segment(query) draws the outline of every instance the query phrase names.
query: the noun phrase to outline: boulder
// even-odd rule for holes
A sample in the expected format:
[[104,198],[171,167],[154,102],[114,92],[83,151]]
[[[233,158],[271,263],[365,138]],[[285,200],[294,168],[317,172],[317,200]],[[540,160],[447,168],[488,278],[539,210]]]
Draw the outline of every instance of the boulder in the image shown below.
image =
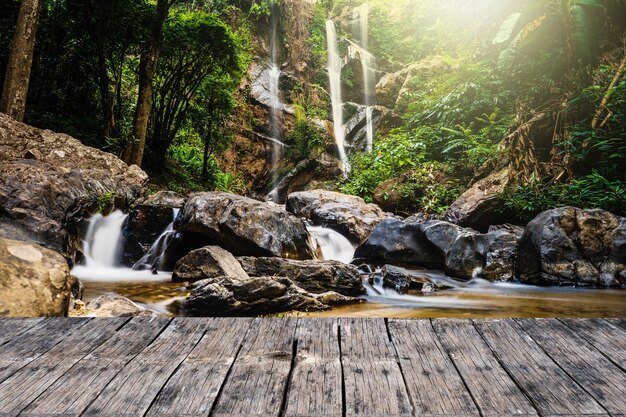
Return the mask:
[[474,233],[461,236],[455,241],[447,255],[445,269],[446,274],[458,278],[467,279],[478,277],[493,281],[510,281],[513,277],[513,269],[516,253],[517,244],[521,236],[521,230],[500,228],[485,234]]
[[[355,259],[369,261],[418,265],[424,267],[443,270],[452,277],[464,279],[479,277],[491,280],[510,280],[513,275],[513,266],[517,243],[521,235],[521,229],[511,225],[494,228],[488,233],[482,234],[472,229],[463,228],[451,223],[439,220],[423,220],[418,216],[403,220],[389,219],[381,222],[366,241],[358,247],[355,253]],[[394,282],[394,286],[404,287],[403,280],[390,276],[389,282]]]
[[72,292],[73,279],[70,275],[68,263],[61,254],[33,243],[0,238],[0,293],[0,316],[5,317],[62,316],[67,316]]
[[333,261],[301,261],[276,258],[268,258],[240,257],[239,262],[248,275],[257,277],[266,276],[281,276],[288,277],[304,290],[317,294],[329,291],[333,291],[344,295],[355,296],[366,294],[360,274],[355,266]]
[[511,214],[505,209],[503,200],[498,195],[506,190],[509,184],[509,169],[505,168],[490,175],[478,181],[467,190],[455,201],[451,205],[445,215],[446,220],[460,225],[464,227],[470,227],[485,233],[491,225],[496,225],[516,220],[512,212]]
[[300,217],[308,218],[314,223],[336,230],[355,243],[360,243],[365,240],[379,223],[390,216],[374,204],[366,204],[362,198],[324,190],[312,190],[293,193],[288,196],[286,207],[288,211]]
[[87,305],[70,313],[76,317],[96,317],[100,318],[117,317],[161,317],[165,315],[142,307],[131,300],[116,293],[109,293],[100,296],[86,304]]
[[241,279],[247,279],[248,275],[239,262],[231,253],[217,246],[208,246],[192,251],[176,263],[172,277],[172,280],[176,282],[195,281],[203,279],[225,276]]
[[191,293],[182,304],[183,311],[188,315],[197,316],[248,316],[270,314],[295,310],[300,311],[320,311],[329,309],[331,305],[357,301],[356,299],[329,292],[319,294],[311,294],[296,285],[288,278],[278,277],[257,277],[242,279],[231,277],[217,277],[196,282],[190,289]]
[[123,256],[123,263],[128,266],[132,266],[149,250],[151,246],[156,240],[174,220],[179,211],[185,204],[185,198],[181,195],[177,193],[169,191],[160,191],[140,202],[131,210],[123,226],[124,245]]
[[30,127],[0,113],[0,232],[2,236],[17,237],[35,242],[70,257],[74,256],[72,237],[77,234],[78,222],[100,207],[114,204],[121,205],[134,200],[142,194],[148,177],[140,168],[134,165],[130,167],[113,155],[84,145],[70,136]]
[[410,264],[442,269],[445,264],[445,256],[458,237],[472,232],[450,223],[436,220],[431,220],[423,222],[408,222],[395,219],[388,219],[381,222],[374,230],[365,242],[356,249],[355,259],[359,259],[385,262]]
[[280,257],[290,259],[313,259],[314,253],[304,221],[285,211],[281,207],[237,195],[220,192],[208,192],[191,195],[175,223],[175,230],[195,240],[196,248],[212,244],[218,245],[238,256]]
[[527,225],[518,246],[518,253],[516,263],[516,276],[521,282],[539,285],[564,285],[614,287],[626,285],[626,218],[617,216],[603,210],[586,210],[570,207],[564,207],[546,211],[540,214]]

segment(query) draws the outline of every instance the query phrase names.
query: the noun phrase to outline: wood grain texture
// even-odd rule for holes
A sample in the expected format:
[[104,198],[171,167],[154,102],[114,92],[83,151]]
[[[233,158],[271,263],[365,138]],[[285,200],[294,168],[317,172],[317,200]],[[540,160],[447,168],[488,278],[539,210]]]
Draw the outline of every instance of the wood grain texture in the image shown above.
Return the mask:
[[191,352],[176,372],[168,381],[149,410],[148,416],[158,417],[165,416],[208,416],[212,408],[220,390],[234,362],[252,323],[252,319],[215,318],[209,319],[209,325],[202,339]]
[[493,416],[536,416],[537,412],[523,393],[500,365],[471,322],[467,320],[455,319],[432,320],[433,326],[445,350],[454,363],[481,412],[482,417]]
[[[16,416],[39,396],[43,393],[86,355],[91,352],[115,334],[118,328],[124,324],[128,319],[115,318],[90,322],[89,325],[80,326],[64,336],[60,342],[16,372],[0,384],[0,413],[4,416]],[[74,321],[65,319],[69,322]]]
[[50,416],[79,416],[121,370],[154,339],[169,323],[171,319],[155,318],[135,318],[117,332],[109,339],[79,361],[22,412],[21,416],[37,417]]
[[[626,414],[626,374],[589,343],[586,337],[582,337],[570,327],[555,319],[537,319],[535,320],[518,320],[521,326],[573,379],[596,399],[613,416]],[[595,330],[599,334],[602,330]]]
[[288,393],[285,415],[289,417],[342,416],[342,375],[339,340],[338,322],[334,319],[321,319],[319,320],[299,320],[296,332],[297,348],[294,368]]
[[225,384],[221,395],[214,410],[213,416],[279,416],[288,382],[291,369],[297,319],[265,318],[267,319],[255,319],[238,357]]
[[443,348],[429,320],[389,320],[389,327],[390,334],[398,353],[406,384],[416,410],[416,415],[439,415],[478,416],[479,412],[454,365]]
[[544,416],[607,416],[606,410],[588,393],[583,389],[549,356],[542,349],[513,319],[503,319],[501,320],[474,320],[475,325],[502,365],[516,383],[532,401],[536,409]]
[[125,318],[117,319],[80,319],[0,320],[0,400],[0,417],[117,416],[180,416],[265,417],[392,416],[505,417],[626,416],[626,331],[620,319],[541,319],[475,320],[453,319],[409,320],[347,319]]
[[151,345],[143,350],[126,365],[109,383],[82,415],[89,416],[142,416],[147,412],[150,406],[170,377],[200,340],[209,324],[209,320],[197,318],[175,318]]
[[412,407],[394,347],[388,337],[386,326],[383,319],[339,319],[345,386],[346,408],[346,416],[407,416],[412,415]]

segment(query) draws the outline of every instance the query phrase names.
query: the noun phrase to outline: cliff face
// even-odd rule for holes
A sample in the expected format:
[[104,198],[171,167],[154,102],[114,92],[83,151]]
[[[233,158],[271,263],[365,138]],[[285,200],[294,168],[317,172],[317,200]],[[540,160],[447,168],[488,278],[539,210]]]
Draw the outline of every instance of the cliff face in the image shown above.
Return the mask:
[[[298,184],[299,189],[307,187],[304,180],[293,174],[294,169],[299,173],[304,161],[326,161],[323,166],[331,159],[339,159],[334,137],[326,58],[325,20],[332,17],[340,33],[339,45],[342,73],[342,98],[347,152],[361,152],[367,148],[368,117],[374,129],[385,133],[402,123],[393,110],[411,70],[378,61],[363,48],[362,34],[359,30],[359,11],[346,6],[337,16],[327,16],[327,11],[315,0],[282,0],[272,11],[272,15],[263,17],[255,25],[253,36],[254,58],[241,84],[239,94],[245,104],[237,110],[233,144],[221,157],[222,170],[242,175],[250,194],[258,197],[265,196],[282,182],[284,187],[294,190],[290,185],[283,183],[288,179]],[[336,179],[338,170],[334,169],[302,173],[307,177],[320,181]],[[369,81],[371,88],[369,98],[364,87]],[[381,95],[380,105],[376,105],[376,93]],[[321,166],[318,162],[310,166]]]

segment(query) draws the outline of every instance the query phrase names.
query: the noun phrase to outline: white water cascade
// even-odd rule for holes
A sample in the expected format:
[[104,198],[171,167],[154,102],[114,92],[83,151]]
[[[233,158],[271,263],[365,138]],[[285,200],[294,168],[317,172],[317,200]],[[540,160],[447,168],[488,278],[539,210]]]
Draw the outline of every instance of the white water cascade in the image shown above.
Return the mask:
[[372,54],[368,50],[369,28],[369,16],[371,8],[369,3],[364,3],[357,9],[359,16],[361,48],[360,58],[362,65],[364,96],[364,104],[366,107],[366,123],[367,153],[372,151],[374,135],[373,124],[373,108],[376,99],[374,67],[375,69],[375,60]]
[[315,249],[320,251],[324,260],[333,260],[348,264],[352,261],[355,252],[355,248],[346,237],[331,229],[318,226],[306,226],[309,232]]
[[[272,141],[272,173],[275,175],[278,170],[280,162],[283,156],[284,145],[281,141],[281,110],[282,104],[280,100],[280,83],[281,71],[278,64],[278,12],[276,3],[272,3],[271,18],[270,47],[270,57],[271,61],[268,73],[268,78],[270,98],[270,118]],[[274,184],[277,179],[273,179]]]
[[343,106],[341,90],[341,76],[342,64],[338,49],[338,45],[337,34],[335,25],[332,20],[327,20],[326,25],[327,44],[328,56],[328,70],[330,86],[331,104],[332,104],[334,131],[335,139],[344,172],[349,170],[349,166],[345,149],[345,133],[343,119]]
[[146,269],[153,270],[153,269],[162,270],[165,262],[165,252],[172,238],[175,236],[176,232],[174,229],[174,222],[180,210],[177,208],[172,208],[173,216],[172,221],[161,234],[142,258],[133,265],[133,270],[142,270]]
[[120,258],[122,247],[122,227],[127,215],[117,209],[107,216],[98,213],[91,217],[86,235],[83,244],[83,252],[87,267],[99,267],[112,268],[119,265]]
[[130,281],[163,280],[168,278],[169,274],[162,274],[154,275],[151,270],[136,271],[121,265],[121,258],[123,247],[123,225],[128,215],[116,210],[107,216],[97,213],[90,218],[88,228],[82,243],[82,252],[84,256],[84,264],[74,266],[71,273],[84,281]]

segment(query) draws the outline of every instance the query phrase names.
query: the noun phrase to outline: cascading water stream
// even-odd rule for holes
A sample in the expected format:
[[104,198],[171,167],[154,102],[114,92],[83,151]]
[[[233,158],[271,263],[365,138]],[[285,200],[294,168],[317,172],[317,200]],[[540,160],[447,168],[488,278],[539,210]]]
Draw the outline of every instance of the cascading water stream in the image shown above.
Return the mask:
[[[279,168],[280,163],[283,156],[284,146],[281,141],[281,110],[282,104],[280,100],[280,83],[281,71],[278,64],[278,12],[276,3],[272,3],[271,18],[270,49],[270,66],[268,72],[268,78],[270,98],[270,118],[272,141],[272,174],[275,175]],[[276,179],[272,178],[273,186],[275,186]],[[267,198],[273,198],[269,194]]]
[[122,227],[127,215],[117,209],[107,216],[97,213],[89,220],[89,224],[87,232],[83,241],[83,253],[85,257],[85,262],[87,267],[95,268],[99,267],[110,268],[118,267],[122,248]]
[[176,232],[174,229],[174,222],[180,210],[177,208],[172,208],[173,216],[172,221],[161,234],[142,258],[133,265],[133,270],[142,270],[146,269],[153,270],[162,270],[165,265],[165,252],[172,238],[175,236]]
[[327,44],[328,56],[328,69],[334,129],[335,140],[343,167],[344,172],[349,171],[349,166],[345,149],[345,133],[343,119],[343,106],[341,90],[341,76],[342,64],[338,49],[336,28],[333,20],[327,20],[326,25]]
[[360,37],[362,50],[360,54],[360,59],[362,64],[364,96],[364,104],[366,107],[366,121],[367,125],[366,129],[367,147],[368,152],[372,151],[374,135],[373,124],[373,108],[376,100],[374,67],[375,69],[375,60],[372,54],[368,52],[369,26],[369,15],[371,9],[369,3],[364,3],[358,9],[360,28]]
[[[71,272],[83,281],[100,281],[121,282],[126,281],[133,282],[151,280],[169,280],[169,274],[160,273],[154,276],[151,270],[138,271],[121,265],[121,258],[124,240],[123,233],[123,226],[128,215],[116,210],[107,216],[97,213],[90,218],[88,228],[82,243],[82,251],[84,258],[84,264],[74,266]],[[159,241],[162,241],[163,233],[152,246],[165,249],[164,245],[159,245]]]
[[321,253],[323,260],[333,260],[348,264],[352,261],[355,252],[355,248],[346,237],[331,229],[318,226],[309,226],[307,228],[310,234],[314,249],[319,250]]

